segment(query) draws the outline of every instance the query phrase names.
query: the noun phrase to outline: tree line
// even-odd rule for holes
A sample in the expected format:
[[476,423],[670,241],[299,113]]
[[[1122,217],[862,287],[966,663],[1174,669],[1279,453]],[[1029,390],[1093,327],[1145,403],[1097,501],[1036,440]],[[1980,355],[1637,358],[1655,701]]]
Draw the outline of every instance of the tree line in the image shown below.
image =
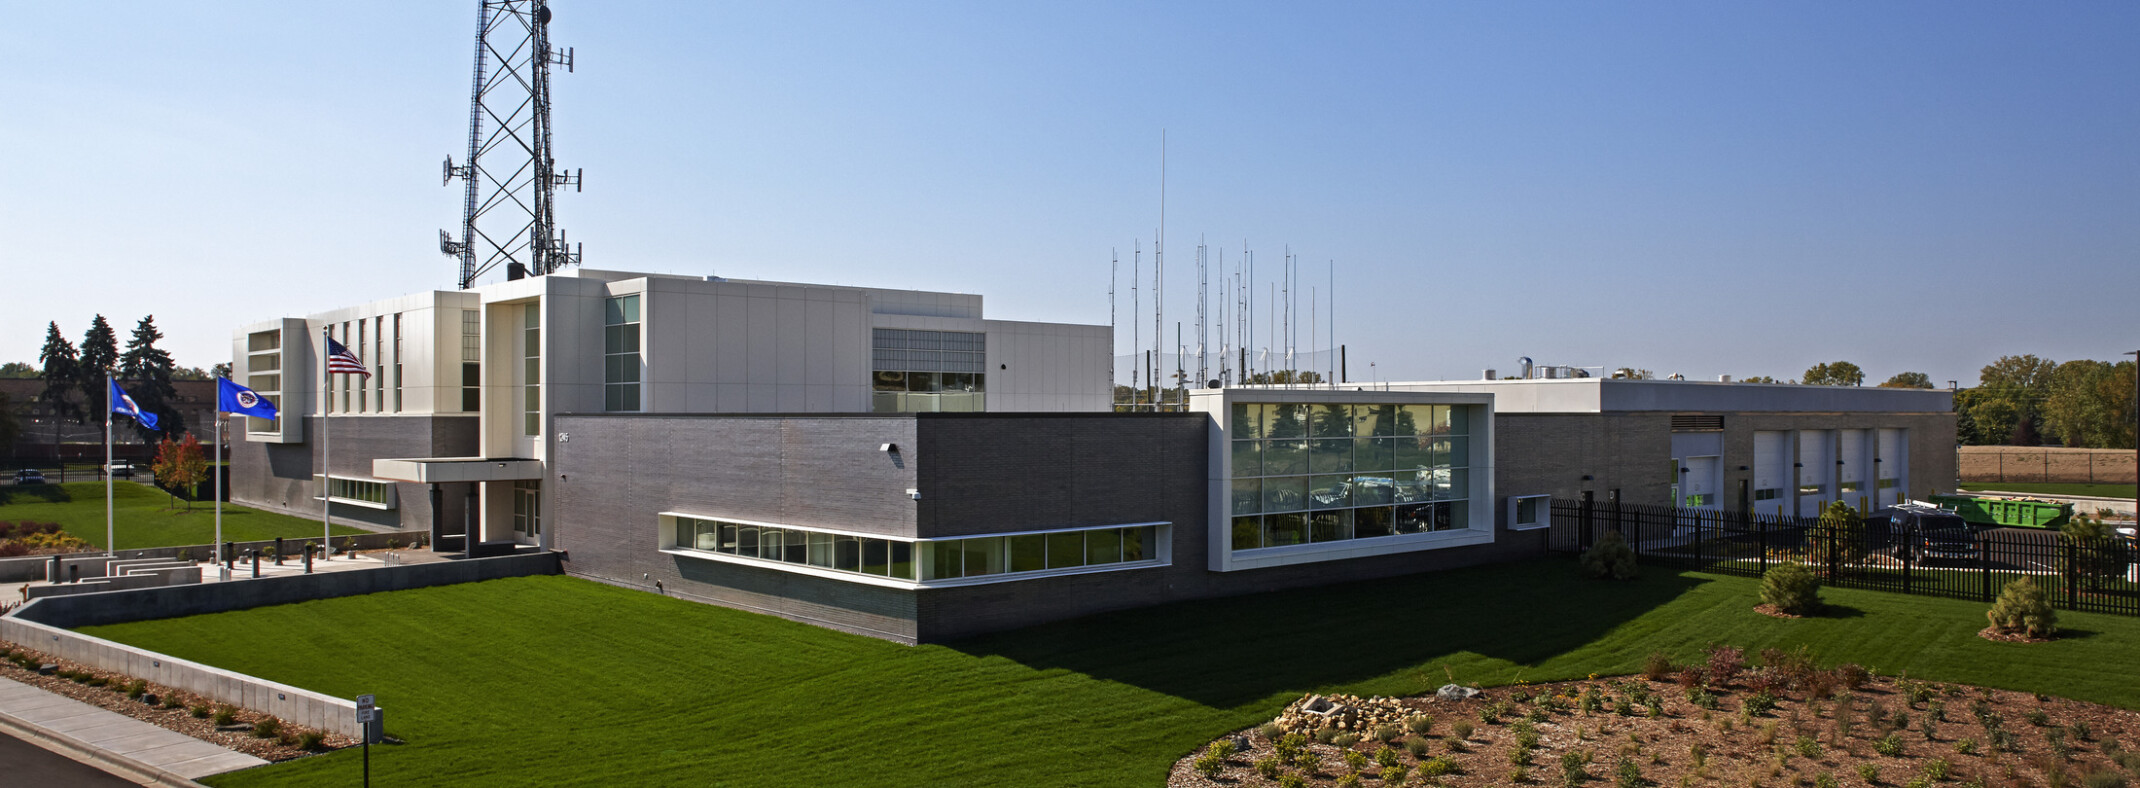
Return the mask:
[[2005,356],[1982,368],[1978,386],[1956,393],[1959,438],[1964,445],[1988,445],[2053,446],[2130,449],[2135,447],[2135,364],[2130,361],[2115,362],[2081,359],[2061,363],[2031,355]]
[[145,412],[156,414],[157,429],[144,428],[131,419],[121,419],[146,442],[155,442],[187,432],[173,381],[191,378],[188,372],[206,378],[199,370],[179,370],[168,352],[155,344],[165,336],[155,327],[153,314],[140,319],[122,350],[110,323],[99,313],[93,320],[78,346],[63,335],[56,322],[49,323],[36,377],[44,382],[37,400],[47,405],[55,415],[54,438],[57,442],[60,422],[91,423],[102,419],[109,410],[108,372]]

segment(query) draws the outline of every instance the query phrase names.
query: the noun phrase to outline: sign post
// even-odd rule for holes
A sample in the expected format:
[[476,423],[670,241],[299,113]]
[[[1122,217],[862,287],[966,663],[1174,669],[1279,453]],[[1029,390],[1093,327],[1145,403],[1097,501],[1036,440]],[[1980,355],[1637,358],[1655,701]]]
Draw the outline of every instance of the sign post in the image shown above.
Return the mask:
[[356,699],[356,719],[360,726],[360,740],[363,753],[363,786],[369,788],[369,742],[371,738],[371,726],[378,720],[374,694],[361,694]]

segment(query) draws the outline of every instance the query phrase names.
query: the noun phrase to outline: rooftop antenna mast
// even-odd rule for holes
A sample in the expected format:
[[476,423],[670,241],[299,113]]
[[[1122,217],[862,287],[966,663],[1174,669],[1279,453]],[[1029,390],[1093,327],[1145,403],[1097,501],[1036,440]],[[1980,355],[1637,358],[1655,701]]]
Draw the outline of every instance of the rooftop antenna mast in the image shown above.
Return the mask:
[[[1159,226],[1155,231],[1154,270],[1153,296],[1154,300],[1154,349],[1151,381],[1157,392],[1158,386],[1160,349],[1163,345],[1163,317],[1164,303],[1163,280],[1163,247],[1165,212],[1166,174],[1166,130],[1162,129],[1162,160]],[[1154,411],[1158,410],[1159,399],[1155,396]]]
[[1132,350],[1132,398],[1130,410],[1135,411],[1141,395],[1141,383],[1140,374],[1143,364],[1141,342],[1141,305],[1139,295],[1139,282],[1141,270],[1141,241],[1133,241],[1132,312],[1133,341]]
[[550,65],[574,69],[573,49],[553,50],[546,29],[553,16],[545,0],[481,0],[476,41],[466,164],[455,165],[449,155],[442,168],[445,184],[458,177],[464,181],[464,212],[459,238],[440,230],[440,252],[460,259],[457,287],[468,290],[486,273],[503,265],[509,280],[548,274],[581,261],[580,247],[568,244],[553,215],[556,187],[582,188],[582,170],[558,171],[552,156]]
[[1116,292],[1119,262],[1118,252],[1111,247],[1110,286],[1108,293],[1110,312],[1110,344],[1109,360],[1110,374],[1109,378],[1111,391],[1110,396],[1111,403],[1113,399],[1112,389],[1117,383],[1113,342],[1117,326],[1116,305]]
[[1197,256],[1197,269],[1199,280],[1199,288],[1197,292],[1197,320],[1199,341],[1195,347],[1197,351],[1197,368],[1196,387],[1203,388],[1209,380],[1205,357],[1208,334],[1207,314],[1208,272],[1208,247],[1200,234]]

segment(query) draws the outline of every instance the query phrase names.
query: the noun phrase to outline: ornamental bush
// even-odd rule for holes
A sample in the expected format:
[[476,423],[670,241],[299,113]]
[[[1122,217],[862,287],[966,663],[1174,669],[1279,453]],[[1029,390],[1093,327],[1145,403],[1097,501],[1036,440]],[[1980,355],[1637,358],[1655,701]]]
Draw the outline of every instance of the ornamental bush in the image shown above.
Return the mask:
[[1986,613],[1992,627],[2002,633],[2024,632],[2031,637],[2048,637],[2056,634],[2056,614],[2044,589],[2027,576],[2008,583],[1991,609]]
[[1763,602],[1792,615],[1809,615],[1820,610],[1819,592],[1820,582],[1817,576],[1804,565],[1796,562],[1787,562],[1770,568],[1764,575],[1761,596]]
[[1593,578],[1623,580],[1633,579],[1639,575],[1634,552],[1619,531],[1607,531],[1591,549],[1583,553],[1580,560],[1585,572]]

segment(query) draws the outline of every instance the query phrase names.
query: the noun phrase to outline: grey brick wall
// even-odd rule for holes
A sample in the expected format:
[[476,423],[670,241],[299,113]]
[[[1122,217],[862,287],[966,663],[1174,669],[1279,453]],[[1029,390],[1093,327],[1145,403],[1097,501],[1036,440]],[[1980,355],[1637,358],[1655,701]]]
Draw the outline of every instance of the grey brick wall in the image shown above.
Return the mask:
[[[461,416],[336,416],[331,429],[333,474],[370,478],[373,460],[383,458],[470,456],[477,454],[477,418]],[[319,517],[320,503],[313,499],[312,475],[320,468],[319,417],[309,417],[305,427],[306,443],[278,444],[232,439],[229,469],[232,502],[302,517]],[[429,529],[431,522],[427,485],[411,483],[397,483],[398,509],[384,511],[352,506],[335,506],[335,521],[401,530]],[[442,484],[447,531],[458,531],[468,484]]]

